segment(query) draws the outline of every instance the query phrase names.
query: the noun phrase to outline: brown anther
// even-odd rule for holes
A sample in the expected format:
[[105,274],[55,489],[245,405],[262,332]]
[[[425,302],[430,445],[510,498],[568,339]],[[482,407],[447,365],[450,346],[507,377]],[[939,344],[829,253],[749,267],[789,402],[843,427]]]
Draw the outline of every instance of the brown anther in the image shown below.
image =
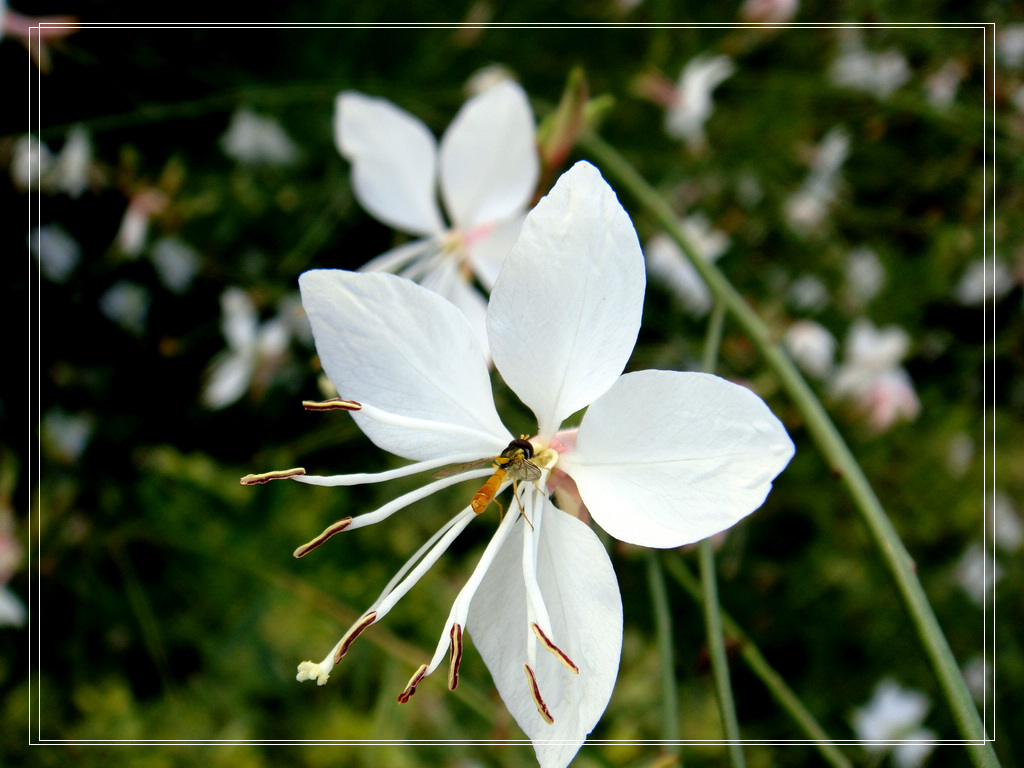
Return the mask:
[[423,664],[412,677],[404,691],[398,695],[397,699],[399,703],[407,703],[411,697],[415,692],[418,685],[424,677],[428,668],[428,664]]
[[449,690],[454,691],[458,684],[458,674],[463,652],[463,634],[462,627],[457,623],[452,626],[450,633],[450,660],[448,680],[448,686]]
[[305,469],[300,467],[284,470],[274,471],[258,474],[248,474],[240,479],[240,484],[249,486],[260,484],[264,484],[272,480],[287,479],[305,475]]
[[367,628],[375,622],[377,615],[377,611],[371,611],[364,616],[361,620],[350,629],[342,639],[334,656],[334,663],[338,664],[345,655],[353,641]]
[[302,404],[305,409],[309,411],[325,411],[336,410],[357,411],[362,408],[362,404],[355,401],[345,400],[339,397],[321,401],[303,400]]
[[530,626],[543,647],[550,652],[574,674],[579,674],[579,668],[564,652],[553,643],[541,629],[537,623],[531,622]]
[[554,720],[540,694],[539,687],[534,672],[525,662],[523,666],[527,676],[531,695],[539,713],[546,723],[553,724]]
[[315,538],[309,542],[297,548],[293,553],[294,558],[300,558],[321,545],[334,535],[344,530],[352,523],[352,517],[345,517],[334,522]]

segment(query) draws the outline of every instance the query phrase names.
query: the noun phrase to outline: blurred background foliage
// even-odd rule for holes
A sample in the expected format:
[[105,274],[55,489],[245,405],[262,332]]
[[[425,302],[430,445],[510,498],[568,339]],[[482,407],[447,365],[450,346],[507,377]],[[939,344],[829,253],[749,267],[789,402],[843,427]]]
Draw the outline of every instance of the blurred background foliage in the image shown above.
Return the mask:
[[[797,319],[814,319],[842,343],[856,318],[903,328],[911,340],[904,364],[921,405],[917,417],[872,430],[862,413],[816,384],[904,539],[954,652],[964,665],[987,652],[997,674],[985,714],[1004,767],[1022,763],[1009,729],[1024,720],[1021,546],[999,545],[998,603],[964,587],[965,552],[983,537],[982,504],[992,511],[992,475],[1012,528],[1024,489],[1021,173],[1024,114],[1020,61],[996,59],[981,30],[949,27],[859,29],[862,46],[904,56],[908,79],[884,98],[838,84],[829,74],[843,47],[835,27],[790,27],[764,36],[725,27],[400,29],[306,26],[287,28],[84,28],[53,46],[27,123],[22,85],[37,74],[10,31],[0,45],[0,63],[16,106],[0,114],[0,157],[12,175],[2,186],[6,249],[23,254],[28,196],[40,193],[30,229],[56,226],[76,244],[64,273],[19,269],[9,275],[9,320],[34,295],[32,368],[42,423],[26,441],[16,433],[14,376],[3,377],[3,500],[10,592],[26,602],[31,579],[38,599],[31,699],[27,627],[0,626],[0,735],[9,765],[90,765],[525,766],[535,763],[529,744],[269,745],[249,741],[363,739],[464,741],[521,738],[475,652],[468,651],[456,694],[431,677],[408,706],[394,700],[435,642],[443,617],[496,523],[489,514],[469,529],[397,610],[363,636],[324,688],[293,681],[297,662],[326,652],[408,556],[474,489],[458,485],[375,527],[341,537],[299,562],[290,553],[336,518],[368,510],[417,485],[415,479],[368,487],[327,489],[284,483],[244,489],[238,477],[293,465],[328,474],[394,466],[342,413],[306,413],[298,401],[320,397],[316,356],[295,302],[298,274],[311,267],[355,268],[403,239],[359,209],[331,133],[334,96],[345,88],[387,97],[441,134],[466,97],[466,80],[483,67],[501,63],[523,84],[541,117],[557,102],[572,67],[583,67],[592,94],[615,97],[599,129],[685,216],[699,211],[730,242],[718,265],[781,337]],[[934,703],[924,723],[942,740],[958,737],[893,587],[858,517],[803,431],[798,415],[737,328],[726,321],[719,372],[756,388],[788,426],[798,451],[762,509],[724,536],[718,556],[721,602],[835,739],[856,740],[851,719],[884,677],[925,693]],[[593,739],[658,740],[658,665],[644,551],[609,541],[625,605],[625,639],[618,686]],[[735,22],[739,8],[662,0],[506,5],[479,0],[453,18],[481,22],[671,22]],[[737,71],[716,89],[704,150],[693,151],[663,130],[663,109],[638,93],[637,77],[657,70],[671,80],[698,54],[732,55]],[[225,354],[220,295],[241,288],[263,323],[284,317],[288,342],[252,363],[250,385],[238,400],[212,409],[202,396],[216,358]],[[670,579],[683,739],[721,738],[699,606]],[[697,368],[707,324],[652,278],[632,367]],[[804,3],[795,22],[1022,22],[1021,7],[1003,3],[915,2]],[[28,125],[56,157],[83,126],[91,149],[84,189],[30,189],[16,173]],[[825,218],[808,233],[786,219],[786,205],[807,176],[820,141],[838,125],[850,140]],[[433,3],[320,3],[270,7],[272,22],[433,22]],[[732,672],[742,734],[751,741],[805,738],[737,657]],[[276,121],[297,151],[289,163],[246,163],[226,154],[221,139],[241,108]],[[657,744],[593,744],[580,750],[577,766],[647,766],[659,758]],[[136,5],[21,2],[21,14],[73,14],[85,22],[146,18]],[[1008,282],[983,304],[958,294],[965,273],[984,251],[1008,265]],[[884,278],[868,300],[849,294],[848,254],[870,248]],[[746,746],[750,766],[819,765],[812,746]],[[929,100],[928,78],[952,59],[963,69],[949,104]],[[24,736],[29,721],[41,739],[152,742],[150,746],[30,748]],[[683,748],[687,765],[722,765],[724,747],[698,743]],[[529,415],[498,384],[498,406],[513,432]],[[939,745],[926,759],[931,766],[964,765],[963,748]],[[620,191],[644,244],[658,232]],[[172,11],[181,19],[208,18],[220,10],[189,3]],[[124,233],[129,209],[146,213],[142,237]],[[842,749],[857,765],[885,760],[851,744]],[[695,551],[665,552],[696,573]],[[168,241],[189,254],[167,261],[158,255]],[[160,744],[176,740],[240,742],[230,745]]]

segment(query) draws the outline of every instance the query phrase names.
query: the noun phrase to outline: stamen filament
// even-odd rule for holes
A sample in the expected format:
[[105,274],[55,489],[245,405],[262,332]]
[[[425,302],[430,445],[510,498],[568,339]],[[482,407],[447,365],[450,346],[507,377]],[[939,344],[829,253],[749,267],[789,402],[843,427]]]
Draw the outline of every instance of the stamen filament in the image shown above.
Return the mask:
[[493,449],[493,455],[497,455],[509,444],[510,436],[498,436],[492,433],[470,427],[391,413],[365,403],[360,411],[361,415],[383,424],[411,430],[425,431],[441,434],[453,435],[472,439],[478,444],[489,446],[483,455]]
[[339,397],[329,399],[325,401],[316,401],[306,400],[302,401],[303,407],[309,411],[325,411],[336,410],[357,411],[362,408],[362,404],[355,401],[347,400]]
[[448,687],[450,691],[454,691],[458,684],[458,674],[463,652],[463,631],[461,625],[454,623],[450,633],[451,650],[448,680]]
[[272,480],[285,479],[294,479],[305,475],[305,469],[300,467],[284,470],[273,471],[257,474],[249,474],[240,478],[240,484],[249,486],[259,484],[264,484]]
[[[347,486],[383,482],[452,464],[467,462],[482,458],[478,451],[473,453],[456,454],[426,461],[416,462],[407,466],[375,473],[356,473],[327,476],[308,475],[291,478],[307,484],[321,486]],[[463,474],[464,480],[467,475]]]
[[407,703],[411,697],[415,692],[418,685],[427,674],[427,665],[423,663],[412,677],[403,692],[398,695],[397,699],[399,703]]
[[378,615],[376,611],[371,611],[365,615],[362,619],[352,626],[341,639],[336,647],[333,658],[335,666],[344,657],[353,641],[367,628],[376,622]]
[[543,647],[555,655],[558,660],[562,663],[574,674],[579,674],[579,668],[563,651],[554,644],[535,622],[531,622],[530,626]]
[[352,517],[345,517],[333,523],[314,539],[307,543],[297,548],[293,553],[294,558],[300,558],[307,554],[321,545],[334,535],[344,530],[352,523]]
[[554,720],[550,712],[541,695],[534,672],[528,664],[524,663],[523,666],[527,676],[531,695],[539,713],[546,723],[553,724]]

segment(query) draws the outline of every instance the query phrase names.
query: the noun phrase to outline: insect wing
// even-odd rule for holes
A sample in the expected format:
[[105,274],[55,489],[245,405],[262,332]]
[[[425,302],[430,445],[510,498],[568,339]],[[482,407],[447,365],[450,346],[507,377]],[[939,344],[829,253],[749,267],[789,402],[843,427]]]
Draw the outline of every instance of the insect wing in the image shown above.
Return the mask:
[[463,463],[457,463],[445,466],[435,472],[430,476],[434,479],[441,479],[465,472],[476,468],[481,467],[494,461],[494,457],[487,457],[485,458]]
[[542,477],[542,470],[535,464],[524,457],[520,456],[512,461],[506,469],[511,477],[517,481],[536,482]]

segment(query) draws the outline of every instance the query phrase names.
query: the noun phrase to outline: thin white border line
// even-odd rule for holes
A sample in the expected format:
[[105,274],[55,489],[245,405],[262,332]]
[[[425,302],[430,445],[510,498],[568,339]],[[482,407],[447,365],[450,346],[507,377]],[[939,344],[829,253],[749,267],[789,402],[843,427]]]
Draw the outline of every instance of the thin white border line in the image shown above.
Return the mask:
[[[425,23],[421,24],[263,23],[143,23],[40,22],[30,28],[29,35],[38,34],[38,45],[42,45],[41,30],[45,28],[138,29],[348,29],[352,28],[421,29],[497,28],[506,29],[615,29],[706,28],[713,29],[756,28],[775,25],[744,23],[643,23],[514,24],[510,23],[473,24]],[[987,104],[989,50],[987,33],[992,32],[991,51],[993,74],[995,70],[995,22],[904,23],[862,22],[792,23],[785,27],[805,29],[881,28],[886,29],[979,29],[983,31],[983,224],[983,266],[987,268],[989,211],[988,203],[989,163],[992,167],[992,184],[995,176],[994,142],[995,138],[994,104]],[[394,744],[531,744],[532,740],[383,740],[379,741],[303,740],[76,740],[42,739],[42,692],[36,689],[39,735],[34,741],[30,722],[30,746],[72,745],[281,744],[389,745]],[[622,744],[799,745],[821,743],[815,740],[687,740],[683,741],[586,739],[589,744]],[[995,742],[995,735],[988,736],[988,684],[983,687],[982,717],[986,738],[979,740],[907,740],[899,741],[831,740],[826,743],[844,745],[881,745],[920,744],[979,745]],[[42,82],[40,69],[36,68],[29,52],[29,135],[33,135],[31,120],[32,87],[31,72],[36,76],[36,125],[41,129]],[[987,335],[983,335],[983,474],[984,482],[988,479],[986,422],[984,400],[988,393]],[[28,194],[30,228],[33,217],[33,198],[37,226],[41,223],[42,181],[41,164],[37,162],[35,199]],[[36,266],[37,361],[41,368],[41,270]],[[39,507],[36,523],[37,571],[41,558],[41,496],[37,495]],[[992,687],[994,695],[996,673],[994,660],[995,590],[992,586]],[[983,604],[983,663],[987,664],[988,638],[987,604]],[[38,427],[41,411],[41,371],[37,382],[36,419],[34,427]],[[993,149],[985,162],[988,147],[988,108],[994,113],[991,123]],[[29,588],[29,606],[33,596],[33,581],[31,577],[32,549],[28,547]],[[31,670],[34,621],[29,620],[29,665]],[[983,502],[983,541],[987,541],[987,497]],[[992,481],[995,482],[995,431],[993,422],[992,437]],[[36,637],[36,663],[41,664],[41,631]],[[36,468],[41,469],[41,443],[36,442]],[[28,691],[30,718],[33,689],[30,670]],[[41,590],[36,590],[37,618],[41,611]],[[987,312],[983,310],[983,334],[987,333]],[[29,492],[29,530],[31,535],[31,486]],[[989,229],[995,251],[995,227]],[[42,675],[39,667],[36,679],[37,688]],[[995,328],[995,304],[993,300],[992,319]],[[994,220],[994,188],[991,214]],[[29,465],[30,482],[33,468]]]

